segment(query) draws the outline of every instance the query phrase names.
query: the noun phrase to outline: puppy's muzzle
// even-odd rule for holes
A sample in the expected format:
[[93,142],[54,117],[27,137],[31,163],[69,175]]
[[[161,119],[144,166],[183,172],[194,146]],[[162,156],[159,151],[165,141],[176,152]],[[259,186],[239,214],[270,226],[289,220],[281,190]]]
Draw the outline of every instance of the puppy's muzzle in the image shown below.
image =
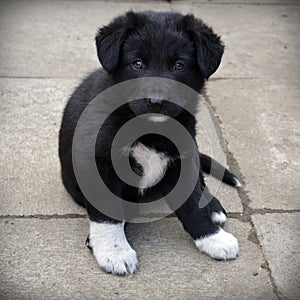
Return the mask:
[[152,98],[145,98],[147,105],[151,111],[156,112],[156,113],[160,112],[165,109],[166,105],[167,105],[167,101],[162,99]]

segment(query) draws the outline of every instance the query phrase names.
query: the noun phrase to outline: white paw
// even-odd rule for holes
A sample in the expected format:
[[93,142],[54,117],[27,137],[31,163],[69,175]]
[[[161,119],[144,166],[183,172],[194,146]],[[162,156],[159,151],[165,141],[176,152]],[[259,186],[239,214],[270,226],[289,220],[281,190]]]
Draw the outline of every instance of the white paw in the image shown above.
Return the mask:
[[125,235],[124,228],[124,223],[115,224],[103,223],[90,222],[89,244],[92,249],[94,255],[98,264],[103,271],[117,275],[128,275],[132,274],[137,270],[138,264],[137,256],[136,252],[132,249],[127,240]]
[[231,234],[226,232],[221,227],[218,232],[209,236],[199,239],[194,241],[198,249],[212,257],[212,258],[220,260],[235,259],[238,253],[239,248],[237,239]]
[[132,274],[137,270],[138,262],[136,253],[130,246],[126,247],[118,246],[114,248],[99,247],[93,247],[93,253],[100,267],[103,271],[117,275],[128,275]]
[[223,224],[226,220],[227,219],[226,215],[222,212],[214,212],[211,214],[211,218],[214,223]]

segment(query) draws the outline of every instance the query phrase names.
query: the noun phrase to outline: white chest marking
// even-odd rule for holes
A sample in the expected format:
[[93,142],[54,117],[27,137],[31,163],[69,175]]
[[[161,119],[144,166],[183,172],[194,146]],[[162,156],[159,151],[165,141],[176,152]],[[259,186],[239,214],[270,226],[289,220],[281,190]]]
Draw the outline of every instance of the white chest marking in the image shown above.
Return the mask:
[[141,143],[139,143],[134,147],[132,148],[131,153],[134,159],[142,166],[143,170],[143,175],[141,180],[139,184],[139,194],[143,194],[146,188],[148,188],[158,183],[163,177],[170,159],[163,153],[157,151],[153,149],[147,147]]

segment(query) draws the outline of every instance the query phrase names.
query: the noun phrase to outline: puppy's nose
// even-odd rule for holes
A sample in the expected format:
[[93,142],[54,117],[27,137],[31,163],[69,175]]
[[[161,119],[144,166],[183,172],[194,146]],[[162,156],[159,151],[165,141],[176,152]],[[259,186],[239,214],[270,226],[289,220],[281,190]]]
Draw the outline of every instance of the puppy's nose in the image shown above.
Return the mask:
[[161,99],[151,98],[147,98],[146,101],[148,106],[151,110],[155,112],[159,112],[163,110],[165,107],[167,103],[165,100]]

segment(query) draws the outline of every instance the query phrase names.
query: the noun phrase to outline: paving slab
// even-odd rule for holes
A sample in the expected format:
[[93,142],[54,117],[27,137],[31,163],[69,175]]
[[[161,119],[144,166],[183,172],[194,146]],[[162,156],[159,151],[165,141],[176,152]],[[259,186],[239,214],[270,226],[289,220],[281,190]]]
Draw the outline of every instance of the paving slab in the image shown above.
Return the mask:
[[262,81],[258,79],[248,80],[218,80],[208,84],[207,94],[221,121],[221,127],[228,144],[228,148],[233,154],[239,166],[244,177],[245,191],[251,199],[250,206],[255,209],[262,209],[266,208],[288,210],[300,208],[299,203],[300,188],[299,183],[300,175],[300,155],[299,151],[300,143],[300,120],[299,79],[281,79],[276,80],[266,79]]
[[[199,108],[198,113],[196,116],[197,123],[196,127],[197,133],[196,140],[200,151],[212,157],[224,166],[229,168],[226,154],[227,150],[226,143],[222,135],[219,122],[208,102],[203,96],[199,103]],[[242,213],[243,209],[241,200],[236,189],[225,184],[209,175],[205,174],[206,183],[212,194],[219,199],[227,212]]]
[[94,39],[98,28],[111,21],[114,17],[131,9],[138,10],[152,9],[161,11],[170,9],[168,2],[132,3],[121,3],[94,1],[14,1],[1,1],[0,8],[0,76],[50,77],[56,77],[79,78],[97,68],[99,64],[97,57]]
[[183,1],[176,1],[172,3],[172,9],[184,13],[192,13],[201,18],[215,29],[216,32],[221,35],[225,45],[225,51],[221,65],[217,72],[212,78],[224,77],[235,78],[245,77],[250,78],[263,78],[268,77],[275,78],[284,76],[290,78],[299,77],[300,73],[300,60],[296,60],[300,46],[300,38],[299,34],[300,22],[300,5],[264,5],[259,1],[255,1],[261,5],[247,5],[246,1],[242,1],[238,4],[230,4],[226,1],[224,5],[216,4],[206,4],[196,2],[189,5]]
[[183,230],[178,220],[168,218],[153,223],[128,225],[129,240],[138,254],[140,265],[137,275],[127,277],[117,277],[103,273],[98,267],[91,253],[84,245],[87,229],[87,221],[80,219],[52,219],[48,220],[30,219],[11,219],[1,220],[0,226],[2,241],[0,246],[2,271],[0,277],[1,299],[101,299],[120,299],[212,299],[216,298],[229,299],[243,299],[247,298],[256,299],[275,299],[266,269],[260,268],[264,261],[259,247],[248,239],[250,228],[249,224],[230,219],[226,228],[238,237],[240,242],[240,253],[237,260],[224,262],[215,261],[198,252],[188,235]]
[[0,107],[0,129],[1,133],[0,148],[0,167],[1,171],[0,178],[0,215],[62,214],[83,213],[82,209],[72,201],[62,186],[60,175],[60,167],[58,157],[58,134],[63,108],[68,97],[74,88],[77,82],[73,80],[35,79],[7,79],[1,78],[0,83],[1,96]]
[[258,237],[262,246],[265,256],[269,263],[273,278],[279,292],[283,299],[299,299],[300,295],[300,283],[299,279],[300,267],[300,253],[299,249],[300,241],[300,213],[273,213],[275,214],[256,215],[252,217],[258,233]]
[[[84,74],[88,73],[99,65],[94,44],[94,36],[98,27],[108,23],[112,18],[130,9],[139,10],[151,9],[156,10],[170,10],[171,6],[166,2],[139,3],[135,2],[121,3],[117,2],[85,1],[5,1],[1,2],[0,33],[2,38],[0,44],[0,76],[62,77],[80,78]],[[292,77],[291,69],[295,70],[298,77],[300,63],[292,57],[297,57],[300,41],[298,33],[299,24],[300,5],[251,5],[233,4],[229,5],[174,2],[171,9],[185,13],[191,12],[207,21],[223,38],[226,45],[226,50],[221,67],[214,77],[254,77],[275,76],[285,73]]]

